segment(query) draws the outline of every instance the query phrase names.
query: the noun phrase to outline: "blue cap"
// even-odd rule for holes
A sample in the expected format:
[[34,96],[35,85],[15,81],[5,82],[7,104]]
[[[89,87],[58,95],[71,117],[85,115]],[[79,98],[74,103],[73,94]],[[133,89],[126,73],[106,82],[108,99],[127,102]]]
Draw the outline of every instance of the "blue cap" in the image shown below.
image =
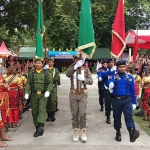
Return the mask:
[[107,60],[103,60],[102,63],[102,64],[107,63]]
[[121,65],[126,65],[126,61],[122,60],[120,62],[119,60],[116,64],[117,67]]
[[107,60],[107,64],[108,63],[111,61],[115,61],[111,58]]

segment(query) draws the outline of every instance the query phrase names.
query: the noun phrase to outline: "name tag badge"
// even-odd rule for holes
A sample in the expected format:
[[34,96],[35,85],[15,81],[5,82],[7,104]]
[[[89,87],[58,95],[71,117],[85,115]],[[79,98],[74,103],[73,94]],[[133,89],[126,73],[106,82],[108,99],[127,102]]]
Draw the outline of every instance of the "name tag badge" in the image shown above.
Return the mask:
[[112,77],[112,76],[108,76],[108,80],[113,78]]

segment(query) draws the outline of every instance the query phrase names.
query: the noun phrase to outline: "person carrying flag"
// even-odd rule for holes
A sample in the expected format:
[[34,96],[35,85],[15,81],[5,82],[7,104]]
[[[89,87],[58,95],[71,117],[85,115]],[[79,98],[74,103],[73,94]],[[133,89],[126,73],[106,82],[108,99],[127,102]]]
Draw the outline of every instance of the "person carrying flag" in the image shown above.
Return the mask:
[[[87,89],[86,85],[91,85],[93,84],[93,80],[90,72],[88,68],[83,68],[82,65],[84,64],[84,60],[80,60],[79,57],[78,53],[77,55],[75,55],[73,60],[74,62],[74,63],[70,65],[66,74],[67,77],[70,78],[71,84],[70,92],[69,96],[70,102],[70,108],[72,115],[72,124],[74,132],[73,141],[76,142],[79,140],[79,134],[80,132],[80,137],[83,142],[85,142],[87,141],[86,130],[86,112],[87,96]],[[79,74],[79,67],[81,67],[81,74]],[[78,86],[80,86],[80,91],[78,91]]]

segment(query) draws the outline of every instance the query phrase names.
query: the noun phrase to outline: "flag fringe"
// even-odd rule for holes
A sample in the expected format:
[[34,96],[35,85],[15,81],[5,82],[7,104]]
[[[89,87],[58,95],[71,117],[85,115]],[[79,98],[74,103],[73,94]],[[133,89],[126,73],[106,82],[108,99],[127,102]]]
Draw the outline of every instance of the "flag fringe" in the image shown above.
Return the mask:
[[[117,58],[119,58],[122,53],[124,50],[126,46],[126,44],[122,38],[116,31],[112,30],[112,33],[116,35],[121,41],[123,43],[123,47],[118,55],[114,54],[111,50],[110,54],[114,57]],[[113,37],[113,36],[112,35],[112,37]]]
[[[84,55],[89,59],[91,59],[95,51],[96,47],[96,46],[95,42],[93,42],[79,47],[77,49],[78,52]],[[82,51],[83,50],[87,48],[91,47],[94,46],[90,55],[89,55]]]

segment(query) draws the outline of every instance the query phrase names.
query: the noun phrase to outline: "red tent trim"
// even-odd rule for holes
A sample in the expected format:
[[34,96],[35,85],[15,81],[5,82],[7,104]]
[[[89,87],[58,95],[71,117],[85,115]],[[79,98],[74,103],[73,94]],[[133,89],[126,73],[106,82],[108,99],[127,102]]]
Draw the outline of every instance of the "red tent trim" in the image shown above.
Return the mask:
[[[136,31],[130,30],[126,33],[126,43],[127,45],[132,47],[134,48],[133,55],[133,61],[136,61],[136,59],[138,48],[149,49],[150,49],[150,30],[139,30],[140,32],[140,34],[139,35],[134,32]],[[143,31],[143,33],[141,32]]]

